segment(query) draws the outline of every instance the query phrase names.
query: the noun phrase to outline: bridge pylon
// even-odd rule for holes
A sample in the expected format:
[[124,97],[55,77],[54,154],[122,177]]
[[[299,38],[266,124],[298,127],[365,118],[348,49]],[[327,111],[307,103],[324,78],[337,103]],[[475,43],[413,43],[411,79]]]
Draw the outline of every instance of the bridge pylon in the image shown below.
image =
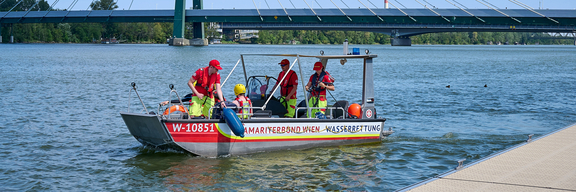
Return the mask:
[[[176,0],[175,3],[174,20],[173,35],[169,42],[169,45],[174,46],[187,46],[191,45],[198,46],[204,46],[208,45],[208,40],[204,38],[204,28],[202,22],[194,22],[193,25],[194,35],[193,39],[187,39],[184,37],[186,12],[185,6],[186,0]],[[193,0],[193,9],[203,9],[203,4],[202,0]]]
[[400,36],[396,37],[393,37],[391,40],[391,45],[394,46],[411,46],[411,40],[409,36]]
[[10,38],[9,43],[16,43],[14,41],[13,28],[13,24],[10,24]]
[[393,31],[392,29],[391,36],[393,37],[391,40],[391,46],[411,46],[411,41],[410,36],[406,35],[400,35],[400,31],[398,29],[394,29]]

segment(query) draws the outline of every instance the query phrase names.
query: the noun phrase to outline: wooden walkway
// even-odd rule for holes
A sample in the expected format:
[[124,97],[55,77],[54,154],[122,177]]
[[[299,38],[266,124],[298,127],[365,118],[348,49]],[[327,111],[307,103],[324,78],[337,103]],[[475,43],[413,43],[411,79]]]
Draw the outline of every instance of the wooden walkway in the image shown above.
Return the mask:
[[501,152],[496,153],[464,167],[404,188],[400,191],[505,191],[576,191],[576,124],[567,127],[538,138],[533,138],[531,141]]

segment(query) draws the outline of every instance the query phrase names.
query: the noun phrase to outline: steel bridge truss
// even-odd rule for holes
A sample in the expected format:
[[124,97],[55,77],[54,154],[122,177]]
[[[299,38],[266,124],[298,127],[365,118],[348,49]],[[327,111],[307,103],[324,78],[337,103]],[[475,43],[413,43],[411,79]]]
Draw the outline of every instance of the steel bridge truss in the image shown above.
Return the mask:
[[[392,4],[397,9],[322,9],[318,10],[306,9],[265,9],[261,10],[251,9],[211,10],[196,9],[185,11],[185,22],[213,22],[222,23],[223,28],[267,30],[337,30],[368,31],[384,33],[399,37],[438,32],[493,31],[524,32],[547,32],[570,33],[576,30],[576,10],[541,10],[537,11],[526,9],[461,9],[415,9],[401,9]],[[79,23],[84,22],[91,23],[114,22],[175,22],[174,10],[88,10],[84,11],[62,11],[0,12],[0,23]]]

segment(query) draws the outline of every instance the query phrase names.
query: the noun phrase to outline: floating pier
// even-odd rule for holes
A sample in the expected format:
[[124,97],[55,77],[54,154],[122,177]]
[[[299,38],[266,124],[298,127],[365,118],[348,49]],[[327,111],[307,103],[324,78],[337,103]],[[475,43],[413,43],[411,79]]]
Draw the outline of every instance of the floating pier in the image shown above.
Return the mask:
[[505,191],[576,191],[576,124],[572,125],[537,138],[528,138],[526,142],[494,154],[464,166],[399,190],[400,191]]

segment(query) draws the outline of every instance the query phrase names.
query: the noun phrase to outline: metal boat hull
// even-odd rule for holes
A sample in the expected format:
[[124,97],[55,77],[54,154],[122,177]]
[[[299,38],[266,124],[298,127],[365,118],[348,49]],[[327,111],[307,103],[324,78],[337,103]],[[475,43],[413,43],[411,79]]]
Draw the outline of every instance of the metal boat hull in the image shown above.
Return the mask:
[[159,116],[151,114],[125,113],[120,112],[121,115],[131,134],[140,142],[145,145],[150,145],[156,147],[161,147],[167,145],[173,144],[172,138],[170,134],[164,126]]
[[271,151],[304,149],[318,147],[372,143],[380,142],[385,137],[393,133],[393,131],[383,130],[385,119],[290,119],[273,118],[253,119],[243,121],[245,129],[245,137],[236,136],[224,121],[218,119],[206,120],[202,119],[180,120],[161,119],[160,117],[153,115],[121,113],[131,133],[137,140],[146,145],[180,148],[197,155],[211,157],[230,155],[238,155]]

